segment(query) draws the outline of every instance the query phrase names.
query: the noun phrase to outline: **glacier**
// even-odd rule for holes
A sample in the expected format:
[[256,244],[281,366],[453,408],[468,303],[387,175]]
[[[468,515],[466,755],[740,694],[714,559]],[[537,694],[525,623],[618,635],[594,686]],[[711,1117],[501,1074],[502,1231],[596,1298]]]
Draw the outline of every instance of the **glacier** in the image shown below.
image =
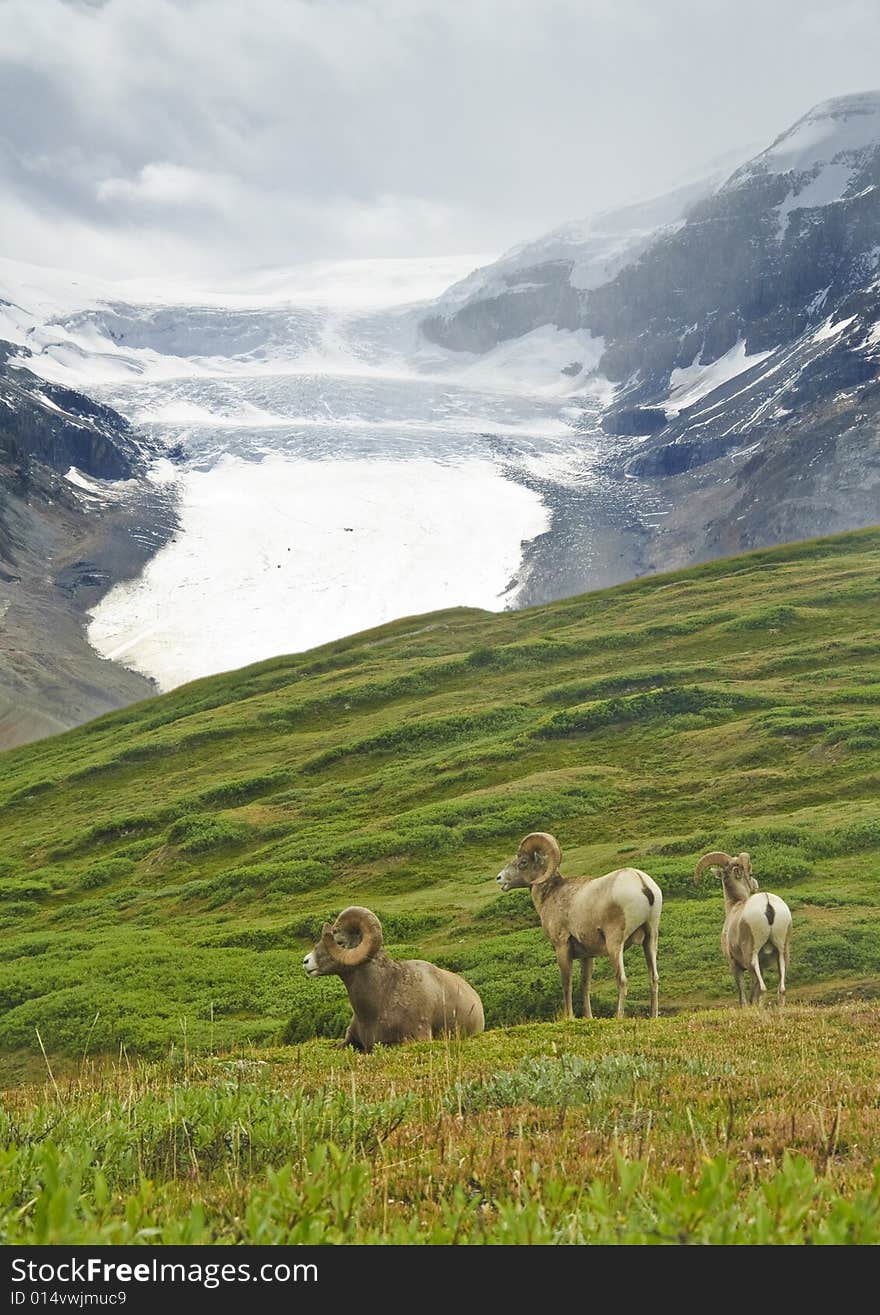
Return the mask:
[[240,275],[220,287],[164,287],[146,283],[102,284],[66,273],[0,262],[0,335],[22,348],[22,361],[48,379],[77,387],[124,414],[165,456],[155,464],[152,478],[175,484],[179,528],[138,576],[112,588],[91,612],[87,637],[98,653],[153,679],[163,691],[200,676],[315,645],[410,614],[456,605],[499,610],[515,601],[525,546],[550,528],[546,488],[588,480],[595,445],[582,417],[601,402],[563,371],[573,359],[593,365],[602,349],[589,335],[544,329],[487,357],[447,352],[426,342],[417,328],[425,304],[481,260],[479,256],[456,259],[353,261]]

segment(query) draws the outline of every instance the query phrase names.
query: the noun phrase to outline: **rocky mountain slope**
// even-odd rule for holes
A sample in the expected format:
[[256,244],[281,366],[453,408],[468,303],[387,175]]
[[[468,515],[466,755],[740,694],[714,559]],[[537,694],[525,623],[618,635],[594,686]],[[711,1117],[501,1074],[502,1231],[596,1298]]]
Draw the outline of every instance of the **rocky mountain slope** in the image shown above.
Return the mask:
[[164,491],[146,481],[144,451],[123,416],[74,390],[44,380],[10,359],[21,346],[0,342],[0,749],[58,730],[153,692],[150,681],[100,658],[84,640],[82,616],[114,582],[136,572],[173,524],[173,510]]
[[[592,359],[572,363],[573,378],[611,384],[602,421],[606,433],[633,440],[612,454],[620,480],[635,480],[648,501],[663,499],[662,522],[641,526],[638,559],[624,553],[619,570],[653,570],[758,545],[870,524],[880,515],[880,91],[831,100],[816,107],[721,184],[656,202],[653,232],[628,231],[618,216],[583,231],[566,230],[512,254],[449,292],[421,322],[425,336],[454,350],[485,351],[509,337],[534,332],[546,324],[589,332],[595,348]],[[545,590],[554,574],[569,592],[590,582],[571,566],[572,543],[566,564],[555,554],[539,574]],[[594,573],[602,547],[594,542],[584,559]],[[607,561],[603,582],[621,578]],[[563,510],[569,519],[578,512],[571,498]]]

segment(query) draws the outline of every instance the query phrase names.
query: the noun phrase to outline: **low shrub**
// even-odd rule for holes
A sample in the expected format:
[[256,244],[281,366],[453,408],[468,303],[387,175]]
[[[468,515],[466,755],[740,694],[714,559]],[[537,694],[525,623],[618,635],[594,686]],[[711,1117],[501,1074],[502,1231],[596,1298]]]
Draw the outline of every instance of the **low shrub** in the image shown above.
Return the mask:
[[762,696],[744,695],[732,691],[696,686],[652,690],[644,693],[598,701],[552,716],[549,721],[535,731],[535,735],[541,737],[561,737],[621,724],[646,722],[693,713],[712,714],[714,718],[731,717],[742,711],[762,706],[766,701]]
[[92,864],[82,875],[79,880],[79,884],[82,889],[91,889],[105,885],[112,881],[129,875],[135,871],[135,864],[130,858],[122,857],[115,857]]
[[252,828],[239,821],[204,813],[186,813],[168,830],[168,839],[179,847],[182,852],[189,854],[199,854],[240,844],[252,834]]

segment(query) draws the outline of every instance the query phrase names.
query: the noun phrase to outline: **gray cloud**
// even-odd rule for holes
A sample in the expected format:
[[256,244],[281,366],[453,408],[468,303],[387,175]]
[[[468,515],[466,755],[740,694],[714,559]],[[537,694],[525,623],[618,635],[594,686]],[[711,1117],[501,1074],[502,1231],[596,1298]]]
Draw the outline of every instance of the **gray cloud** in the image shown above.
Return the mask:
[[2,254],[115,274],[170,270],[194,272],[347,255],[400,255],[498,250],[572,217],[663,189],[732,147],[768,141],[818,100],[873,86],[880,63],[880,12],[871,0],[738,0],[331,0],[4,0],[0,8],[0,212]]

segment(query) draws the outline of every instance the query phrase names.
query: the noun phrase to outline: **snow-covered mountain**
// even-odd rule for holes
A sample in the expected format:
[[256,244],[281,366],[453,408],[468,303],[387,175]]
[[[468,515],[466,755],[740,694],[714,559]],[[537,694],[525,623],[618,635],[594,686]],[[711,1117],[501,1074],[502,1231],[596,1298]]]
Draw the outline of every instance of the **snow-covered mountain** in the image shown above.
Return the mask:
[[686,201],[680,215],[635,244],[603,282],[584,275],[584,249],[548,241],[529,247],[526,267],[516,253],[438,302],[422,323],[426,335],[449,346],[494,350],[511,335],[532,334],[563,322],[567,331],[591,335],[596,350],[583,364],[611,389],[602,422],[604,432],[638,441],[624,462],[624,474],[641,480],[666,502],[664,519],[644,536],[640,569],[650,570],[736,549],[866,524],[880,519],[878,368],[880,364],[880,91],[830,100],[816,107],[723,182]]
[[[244,275],[219,287],[167,288],[139,281],[113,285],[0,260],[0,340],[6,343],[0,436],[29,426],[21,385],[51,431],[41,440],[54,454],[23,500],[13,489],[14,471],[0,462],[0,518],[15,506],[17,539],[0,563],[0,607],[31,639],[51,630],[52,669],[37,682],[47,716],[12,730],[19,737],[80,719],[99,706],[83,696],[65,711],[64,663],[84,689],[110,670],[107,703],[145,690],[314,644],[402,615],[458,604],[497,608],[543,601],[746,548],[880,521],[880,92],[819,105],[760,153],[652,200],[564,226],[491,262],[478,258],[349,262]],[[17,707],[37,661],[31,653],[8,700]],[[90,659],[76,627],[84,609],[89,616]]]
[[[693,366],[696,355],[705,366],[727,353],[746,332],[756,352],[779,345],[780,337],[825,317],[836,299],[864,283],[880,264],[880,234],[877,227],[880,148],[880,91],[832,100],[814,108],[771,145],[728,175],[719,171],[663,197],[563,227],[518,248],[459,282],[438,298],[421,322],[426,337],[453,350],[481,353],[551,323],[560,329],[589,331],[598,342],[594,355],[600,374],[630,390],[636,381],[648,392],[660,373]],[[794,317],[788,325],[778,317],[786,313]]]
[[678,232],[658,238],[649,251],[592,294],[584,311],[591,327],[608,340],[601,367],[631,400],[662,401],[671,371],[712,364],[742,341],[745,345],[744,362],[758,352],[773,352],[821,324],[847,296],[868,285],[880,266],[880,92],[831,101],[815,108],[763,152],[736,171],[723,186],[695,206]]

